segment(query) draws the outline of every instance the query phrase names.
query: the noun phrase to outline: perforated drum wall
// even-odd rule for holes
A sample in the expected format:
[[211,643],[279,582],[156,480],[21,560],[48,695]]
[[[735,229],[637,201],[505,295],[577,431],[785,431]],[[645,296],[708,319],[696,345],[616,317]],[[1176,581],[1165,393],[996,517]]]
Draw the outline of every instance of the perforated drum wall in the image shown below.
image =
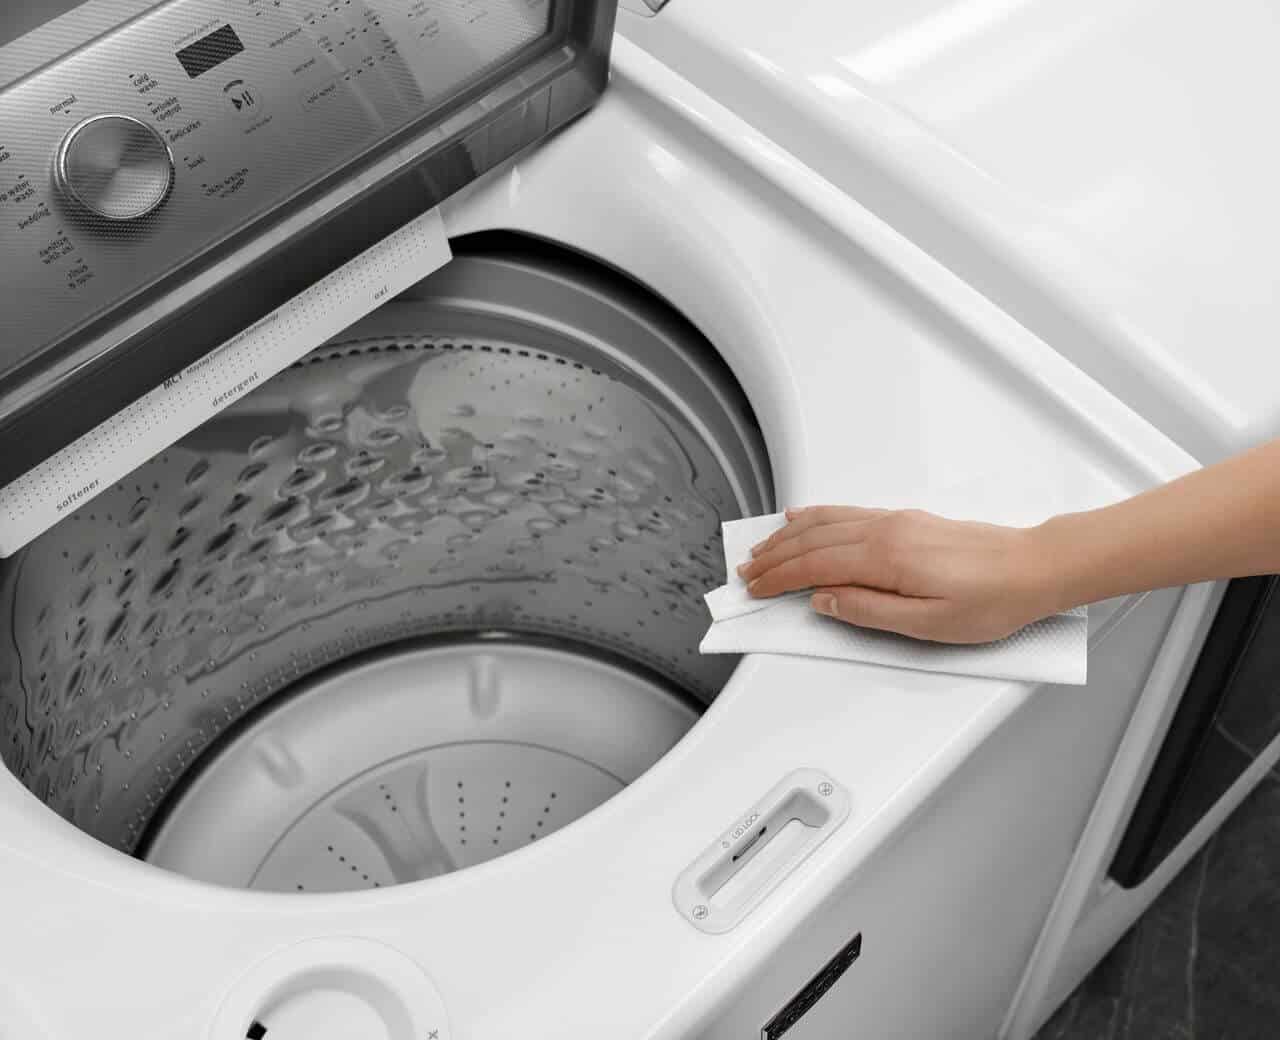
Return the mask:
[[6,765],[49,806],[104,842],[132,852],[167,798],[223,734],[322,667],[377,646],[420,635],[530,634],[626,661],[706,702],[720,690],[735,661],[696,654],[706,620],[701,594],[722,581],[720,522],[769,506],[764,450],[741,392],[704,340],[657,301],[614,275],[554,253],[488,252],[462,258],[248,396],[5,562],[0,578],[7,652],[0,657],[0,745]]

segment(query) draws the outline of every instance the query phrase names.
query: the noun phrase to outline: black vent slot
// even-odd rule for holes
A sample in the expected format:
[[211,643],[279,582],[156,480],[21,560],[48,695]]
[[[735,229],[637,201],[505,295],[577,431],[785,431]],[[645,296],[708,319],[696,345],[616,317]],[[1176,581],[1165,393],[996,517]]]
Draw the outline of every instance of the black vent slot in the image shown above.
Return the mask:
[[858,933],[761,1029],[761,1040],[781,1040],[836,983],[860,955],[863,936]]

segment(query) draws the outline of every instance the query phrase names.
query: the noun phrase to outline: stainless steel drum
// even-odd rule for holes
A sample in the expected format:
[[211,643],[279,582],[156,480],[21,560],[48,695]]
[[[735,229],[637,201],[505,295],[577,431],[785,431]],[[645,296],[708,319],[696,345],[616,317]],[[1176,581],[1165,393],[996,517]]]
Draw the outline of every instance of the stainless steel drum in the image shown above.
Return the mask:
[[704,339],[657,300],[609,271],[536,245],[489,240],[272,380],[59,524],[2,567],[5,652],[0,657],[0,745],[6,765],[46,804],[85,831],[119,849],[218,883],[292,891],[387,885],[445,872],[509,851],[589,811],[663,755],[723,685],[735,661],[696,653],[707,620],[701,594],[723,581],[720,522],[769,506],[765,450],[741,391]]

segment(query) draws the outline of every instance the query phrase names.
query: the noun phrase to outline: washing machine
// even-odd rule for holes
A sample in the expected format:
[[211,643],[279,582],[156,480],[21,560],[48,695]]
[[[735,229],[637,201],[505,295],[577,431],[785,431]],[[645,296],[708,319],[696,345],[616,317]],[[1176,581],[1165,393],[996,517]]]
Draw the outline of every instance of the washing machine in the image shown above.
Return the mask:
[[1004,1020],[1137,705],[1176,684],[1215,590],[1193,586],[1091,606],[1088,685],[1066,688],[788,656],[700,657],[704,593],[724,580],[723,521],[823,499],[898,507],[964,485],[1042,513],[1101,505],[1192,469],[1195,459],[1146,419],[843,188],[743,117],[743,93],[715,96],[662,55],[664,26],[681,5],[587,0],[95,0],[5,12],[0,88],[0,445],[0,759],[0,1038],[513,1040],[517,1038],[989,1037]]

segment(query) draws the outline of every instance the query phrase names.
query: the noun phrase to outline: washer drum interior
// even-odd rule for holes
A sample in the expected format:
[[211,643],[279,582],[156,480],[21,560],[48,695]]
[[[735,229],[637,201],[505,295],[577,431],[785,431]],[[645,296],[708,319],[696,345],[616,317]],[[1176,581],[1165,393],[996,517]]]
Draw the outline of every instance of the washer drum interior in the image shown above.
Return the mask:
[[719,524],[770,505],[765,450],[743,395],[707,342],[662,303],[610,271],[540,246],[487,241],[267,383],[60,523],[0,570],[6,651],[0,658],[0,750],[9,769],[53,810],[110,846],[211,882],[284,891],[332,891],[407,882],[464,867],[538,839],[600,804],[668,751],[727,680],[735,660],[696,653],[708,620],[701,595],[724,580]]

